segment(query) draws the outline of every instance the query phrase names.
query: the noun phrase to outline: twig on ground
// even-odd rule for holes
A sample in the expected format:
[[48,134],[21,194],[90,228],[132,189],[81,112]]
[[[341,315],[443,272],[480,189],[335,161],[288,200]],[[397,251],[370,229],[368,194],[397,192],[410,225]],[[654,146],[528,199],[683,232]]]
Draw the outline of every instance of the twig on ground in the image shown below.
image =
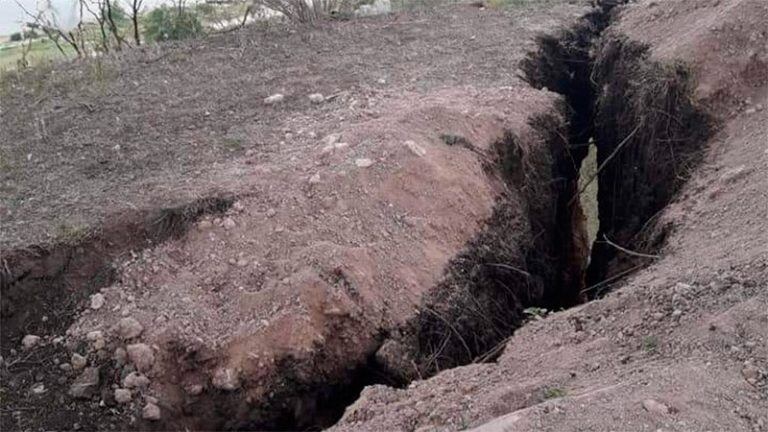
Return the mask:
[[495,267],[497,267],[509,270],[514,271],[525,276],[529,278],[531,277],[531,274],[523,270],[506,264],[498,263],[487,263],[484,265]]
[[450,322],[438,313],[430,308],[423,305],[424,310],[429,312],[449,327],[456,335],[464,347],[468,355],[468,358],[472,358],[472,352],[467,343],[460,333],[455,328]]
[[603,234],[603,241],[608,244],[621,251],[629,255],[646,258],[653,259],[658,259],[662,257],[659,255],[642,253],[633,251],[623,247],[609,240],[605,234]]

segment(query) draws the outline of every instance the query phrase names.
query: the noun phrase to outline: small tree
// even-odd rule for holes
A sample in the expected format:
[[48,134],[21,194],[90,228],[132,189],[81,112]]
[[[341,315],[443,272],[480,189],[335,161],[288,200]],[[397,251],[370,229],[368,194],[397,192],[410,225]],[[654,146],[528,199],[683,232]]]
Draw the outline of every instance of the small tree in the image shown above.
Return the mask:
[[17,42],[22,40],[23,39],[22,34],[23,33],[17,32],[10,35],[10,41],[13,42]]
[[134,40],[137,46],[141,44],[141,40],[139,28],[139,18],[143,4],[143,0],[128,0],[130,8],[130,16],[133,26]]
[[145,38],[156,41],[171,40],[179,40],[198,36],[203,33],[203,26],[195,13],[189,9],[180,4],[179,7],[172,8],[165,6],[158,7],[150,12],[146,17],[144,25],[145,29]]

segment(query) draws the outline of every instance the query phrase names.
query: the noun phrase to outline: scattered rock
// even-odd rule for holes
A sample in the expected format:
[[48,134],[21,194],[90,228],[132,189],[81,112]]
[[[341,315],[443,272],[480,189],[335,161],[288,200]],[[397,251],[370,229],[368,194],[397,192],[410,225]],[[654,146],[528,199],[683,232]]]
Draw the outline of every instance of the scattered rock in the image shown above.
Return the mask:
[[203,386],[199,384],[189,384],[184,387],[185,392],[190,395],[192,396],[196,396],[202,393],[203,391]]
[[319,104],[325,101],[325,97],[322,94],[318,93],[313,93],[308,96],[309,99],[312,103]]
[[240,386],[240,381],[239,374],[234,370],[230,368],[220,368],[215,371],[212,379],[212,383],[214,387],[224,390],[230,391],[238,389]]
[[741,370],[743,377],[747,380],[752,380],[757,381],[760,377],[760,373],[759,369],[754,366],[750,364],[748,364]]
[[235,221],[231,218],[228,217],[224,219],[222,224],[226,229],[230,229],[236,226],[236,225]]
[[145,405],[142,410],[142,418],[146,420],[156,421],[161,419],[161,412],[159,407],[155,404],[150,402]]
[[127,360],[127,353],[124,348],[120,347],[119,347],[114,350],[113,358],[117,364],[117,365],[121,367],[126,364]]
[[94,350],[99,350],[104,348],[106,344],[104,337],[103,332],[99,330],[89,332],[86,336],[87,340],[91,342]]
[[324,138],[323,137],[323,142],[328,146],[332,146],[338,142],[341,138],[341,134],[337,133],[333,133],[331,134],[330,134]]
[[319,173],[317,173],[313,175],[308,179],[309,184],[318,184],[321,182],[321,178]]
[[87,358],[77,353],[73,353],[71,357],[70,362],[72,366],[75,370],[79,370],[83,368],[87,365]]
[[204,219],[200,221],[199,221],[197,225],[199,230],[206,230],[212,227],[214,225],[213,224],[210,220]]
[[151,369],[154,362],[154,354],[151,348],[147,345],[143,343],[136,343],[138,344],[127,345],[127,351],[128,357],[132,363],[136,366],[137,370],[141,372],[145,372]]
[[69,363],[62,363],[59,365],[59,369],[63,371],[68,373],[72,371],[73,369],[72,365]]
[[36,335],[29,334],[25,336],[24,336],[22,340],[22,346],[24,350],[28,350],[34,347],[39,343],[41,339],[40,337]]
[[366,168],[371,166],[375,163],[370,159],[366,158],[359,158],[355,160],[355,165],[360,168]]
[[415,142],[411,140],[407,140],[402,144],[406,147],[415,155],[419,157],[424,157],[422,156],[426,155],[426,150]]
[[270,96],[264,99],[264,103],[268,105],[274,104],[282,102],[285,98],[283,94],[278,93]]
[[143,375],[136,372],[130,372],[123,380],[123,386],[130,389],[139,388],[146,388],[150,382],[149,378]]
[[125,340],[134,338],[139,336],[143,331],[143,326],[135,318],[131,317],[127,317],[121,319],[118,323],[118,333],[121,338]]
[[642,402],[643,408],[647,411],[656,414],[661,414],[665,415],[670,413],[670,410],[668,406],[660,402],[653,399],[647,399]]
[[105,303],[105,298],[103,294],[99,293],[92,295],[90,299],[90,305],[91,309],[97,310],[101,308]]
[[277,212],[276,211],[274,208],[267,209],[266,216],[270,218],[275,216]]
[[70,387],[69,391],[69,395],[76,398],[86,399],[92,396],[97,391],[99,383],[99,368],[95,367],[89,367],[84,369],[82,373],[78,376]]
[[31,393],[36,395],[40,395],[47,392],[47,388],[46,390],[44,383],[35,383],[30,390]]
[[243,204],[239,201],[238,201],[234,203],[233,202],[232,209],[233,210],[239,213],[244,211],[245,208]]
[[114,398],[117,403],[121,404],[125,404],[131,402],[132,396],[130,389],[119,388],[114,390]]

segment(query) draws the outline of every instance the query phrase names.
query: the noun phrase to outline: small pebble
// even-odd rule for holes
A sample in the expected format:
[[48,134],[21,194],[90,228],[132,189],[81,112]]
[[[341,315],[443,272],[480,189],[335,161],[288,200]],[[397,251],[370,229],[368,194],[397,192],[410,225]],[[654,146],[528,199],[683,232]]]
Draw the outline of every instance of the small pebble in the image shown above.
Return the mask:
[[90,305],[91,309],[97,310],[101,308],[105,303],[105,298],[103,294],[99,293],[98,293],[91,296]]
[[25,336],[24,336],[22,340],[22,347],[24,350],[28,350],[34,347],[39,343],[41,339],[40,337],[36,335],[29,334]]
[[285,98],[283,94],[278,93],[270,96],[264,99],[264,103],[268,105],[274,104],[282,102]]

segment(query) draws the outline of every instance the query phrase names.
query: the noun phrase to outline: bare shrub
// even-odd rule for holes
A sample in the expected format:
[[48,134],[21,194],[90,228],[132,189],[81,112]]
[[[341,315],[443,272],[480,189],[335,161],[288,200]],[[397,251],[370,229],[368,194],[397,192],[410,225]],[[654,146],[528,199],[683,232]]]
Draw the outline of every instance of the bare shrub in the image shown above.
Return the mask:
[[279,12],[292,21],[303,23],[310,23],[314,22],[323,16],[327,16],[337,12],[351,12],[353,0],[254,0],[255,5],[264,7]]

